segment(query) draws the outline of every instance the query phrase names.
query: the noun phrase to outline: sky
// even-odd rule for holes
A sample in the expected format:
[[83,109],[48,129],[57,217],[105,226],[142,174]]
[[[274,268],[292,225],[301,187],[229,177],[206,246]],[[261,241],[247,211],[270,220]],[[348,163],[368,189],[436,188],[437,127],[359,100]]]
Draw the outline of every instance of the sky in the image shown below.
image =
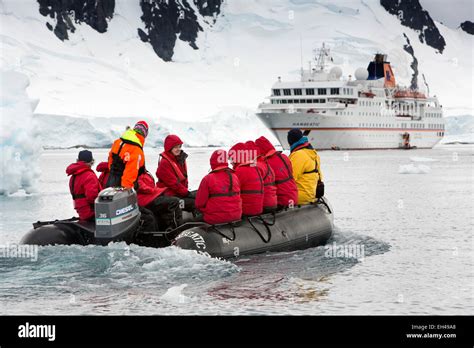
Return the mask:
[[443,24],[451,28],[456,28],[463,22],[467,20],[474,21],[474,0],[420,0],[421,5],[427,10],[435,21],[443,22]]

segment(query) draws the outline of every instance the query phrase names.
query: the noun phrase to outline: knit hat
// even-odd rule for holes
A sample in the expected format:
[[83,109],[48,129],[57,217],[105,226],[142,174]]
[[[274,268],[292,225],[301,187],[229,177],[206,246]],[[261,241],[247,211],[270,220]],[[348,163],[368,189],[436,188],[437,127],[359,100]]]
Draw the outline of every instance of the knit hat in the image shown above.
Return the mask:
[[149,130],[148,124],[144,121],[140,121],[136,123],[133,129],[138,133],[140,134],[146,138],[148,134],[148,128]]
[[300,140],[303,136],[303,134],[300,129],[296,128],[293,128],[288,132],[287,139],[290,146]]
[[88,150],[83,150],[79,152],[78,159],[76,160],[88,163],[92,162],[94,160],[93,157],[92,152]]

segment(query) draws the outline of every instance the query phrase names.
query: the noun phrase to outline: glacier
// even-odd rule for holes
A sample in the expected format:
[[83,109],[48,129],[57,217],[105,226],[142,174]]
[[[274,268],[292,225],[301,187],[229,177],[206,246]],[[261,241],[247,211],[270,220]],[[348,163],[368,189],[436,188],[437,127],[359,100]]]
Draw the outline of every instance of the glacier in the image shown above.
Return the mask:
[[26,91],[29,84],[28,76],[12,71],[1,71],[0,76],[1,83],[0,104],[1,125],[0,142],[0,159],[1,163],[0,172],[0,194],[11,194],[23,189],[24,193],[31,193],[36,191],[36,185],[40,175],[38,162],[42,149],[38,136],[38,130],[36,127],[33,116],[33,112],[38,103],[38,100],[30,99]]

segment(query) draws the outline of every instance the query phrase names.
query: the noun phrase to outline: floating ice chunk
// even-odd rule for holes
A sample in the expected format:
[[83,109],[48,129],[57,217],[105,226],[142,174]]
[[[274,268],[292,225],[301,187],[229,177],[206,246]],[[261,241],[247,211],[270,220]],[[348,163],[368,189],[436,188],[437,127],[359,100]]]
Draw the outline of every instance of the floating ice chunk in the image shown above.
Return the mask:
[[185,287],[187,287],[187,284],[183,284],[181,285],[172,287],[167,290],[165,294],[160,297],[162,300],[175,304],[189,303],[192,299],[189,297],[184,295],[182,292]]
[[398,173],[401,174],[426,174],[430,172],[431,170],[430,166],[419,164],[420,165],[408,164],[406,165],[400,165],[399,168]]

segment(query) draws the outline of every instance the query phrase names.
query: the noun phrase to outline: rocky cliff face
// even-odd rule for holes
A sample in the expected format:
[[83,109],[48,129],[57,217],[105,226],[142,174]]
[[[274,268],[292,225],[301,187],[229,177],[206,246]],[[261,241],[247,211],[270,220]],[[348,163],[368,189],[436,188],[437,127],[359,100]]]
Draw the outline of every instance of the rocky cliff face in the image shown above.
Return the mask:
[[466,21],[462,23],[461,24],[460,26],[462,30],[469,34],[474,35],[474,23],[470,21]]
[[[141,40],[150,44],[157,55],[165,61],[171,61],[173,57],[177,39],[186,42],[194,49],[198,49],[196,41],[199,33],[213,25],[221,12],[222,0],[127,0],[137,2],[141,10],[140,18],[143,23],[142,29],[137,28],[138,35]],[[39,11],[43,16],[48,17],[47,27],[62,41],[69,39],[70,34],[75,32],[76,25],[85,23],[101,34],[107,31],[109,21],[113,20],[115,8],[115,0],[37,0],[39,7]],[[420,41],[434,48],[442,54],[446,43],[428,12],[423,9],[418,0],[380,0],[381,6],[389,13],[397,16],[403,26],[416,30],[419,34]],[[467,21],[461,24],[461,29],[471,34],[474,34],[474,23]]]
[[[137,28],[140,39],[151,44],[156,54],[165,61],[171,61],[174,53],[175,44],[177,39],[187,42],[192,48],[197,49],[196,40],[199,32],[203,30],[199,20],[211,26],[216,20],[221,8],[221,0],[129,0],[133,1],[139,1],[142,12],[141,20],[144,24],[144,30]],[[52,19],[45,25],[62,41],[69,39],[69,33],[75,33],[75,24],[85,23],[100,33],[107,32],[108,20],[113,20],[115,5],[115,0],[38,0],[40,13]]]
[[[412,89],[418,89],[418,73],[419,75],[418,68],[418,61],[415,55],[414,54],[414,50],[407,35],[405,33],[403,34],[407,42],[403,47],[406,52],[411,55],[413,59],[411,64],[410,65],[413,71],[410,87]],[[426,80],[425,83],[426,85]]]
[[221,1],[217,0],[212,1],[200,0],[194,0],[194,4],[200,13],[196,14],[193,8],[187,0],[179,1],[155,1],[141,0],[140,4],[143,14],[141,18],[145,25],[145,31],[138,28],[138,33],[143,42],[149,42],[152,46],[156,54],[165,61],[171,61],[176,40],[179,39],[189,44],[192,48],[197,49],[196,40],[199,31],[203,30],[198,20],[198,14],[202,17],[207,17],[215,19],[220,10]]
[[419,33],[419,37],[420,41],[436,49],[441,53],[442,53],[446,45],[446,43],[428,12],[423,9],[418,0],[400,0],[396,1],[392,0],[380,0],[382,7],[391,14],[398,16],[402,25],[415,30]]
[[48,21],[46,25],[62,41],[69,39],[68,31],[74,33],[75,29],[75,24],[85,23],[100,33],[106,32],[108,26],[107,21],[113,17],[115,6],[115,0],[38,0],[40,13],[44,16],[48,16],[56,23],[53,25]]

